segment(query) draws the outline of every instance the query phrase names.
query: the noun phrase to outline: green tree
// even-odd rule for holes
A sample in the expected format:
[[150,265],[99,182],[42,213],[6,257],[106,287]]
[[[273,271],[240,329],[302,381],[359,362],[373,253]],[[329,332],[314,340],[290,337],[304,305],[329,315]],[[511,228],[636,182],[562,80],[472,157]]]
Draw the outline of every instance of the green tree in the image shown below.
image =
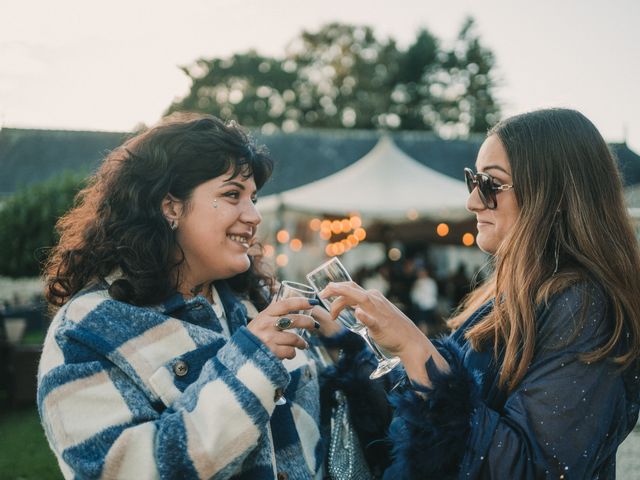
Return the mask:
[[301,127],[426,130],[463,136],[470,131],[483,131],[498,119],[499,108],[493,96],[493,54],[481,44],[472,20],[467,19],[451,50],[443,49],[438,39],[425,29],[419,30],[413,43],[405,50],[399,49],[394,39],[380,39],[370,27],[331,23],[314,32],[304,31],[290,42],[282,58],[264,57],[253,51],[227,58],[199,59],[183,69],[193,82],[190,91],[183,99],[173,102],[168,111],[186,110],[210,113],[251,126],[263,126],[291,131]]
[[73,200],[76,194],[85,184],[85,177],[77,174],[65,173],[41,183],[35,184],[17,192],[0,204],[0,243],[3,247],[0,251],[0,275],[13,277],[34,276],[40,273],[41,264],[46,256],[47,249],[55,245],[58,239],[55,229],[55,223],[73,204]]
[[473,18],[466,18],[452,49],[442,53],[442,69],[429,76],[438,100],[439,109],[436,124],[439,131],[447,130],[454,134],[465,134],[469,132],[485,132],[500,119],[499,107],[494,97],[494,92],[497,81],[494,74],[495,58],[492,52],[482,45]]

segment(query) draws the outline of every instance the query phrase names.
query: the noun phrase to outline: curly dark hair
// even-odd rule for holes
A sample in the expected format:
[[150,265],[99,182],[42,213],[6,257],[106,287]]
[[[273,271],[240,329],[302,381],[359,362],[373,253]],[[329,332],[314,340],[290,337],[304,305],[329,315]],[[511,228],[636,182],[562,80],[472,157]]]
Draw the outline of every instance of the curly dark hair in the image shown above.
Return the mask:
[[[178,279],[174,273],[183,260],[176,262],[174,253],[182,251],[161,209],[161,203],[167,194],[188,203],[193,190],[200,184],[231,171],[233,176],[253,177],[259,190],[272,174],[273,164],[264,147],[257,148],[247,133],[234,122],[226,123],[213,116],[178,112],[167,117],[157,125],[135,136],[108,154],[98,171],[90,180],[88,186],[77,194],[74,207],[57,222],[56,228],[61,240],[50,252],[43,271],[46,299],[55,308],[62,306],[78,291],[120,269],[124,277],[112,283],[109,291],[112,297],[135,305],[151,305],[159,303],[176,291]],[[273,285],[273,279],[262,271],[261,252],[252,257],[250,270],[229,281],[233,289],[251,299],[258,308],[264,308]]]

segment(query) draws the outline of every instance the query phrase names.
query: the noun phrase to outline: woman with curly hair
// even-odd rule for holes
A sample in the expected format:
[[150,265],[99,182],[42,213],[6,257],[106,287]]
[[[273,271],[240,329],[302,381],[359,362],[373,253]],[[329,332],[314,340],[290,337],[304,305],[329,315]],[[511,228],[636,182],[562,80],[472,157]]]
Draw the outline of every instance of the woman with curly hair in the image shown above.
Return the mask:
[[640,258],[637,242],[624,204],[621,177],[609,149],[594,125],[578,111],[552,108],[515,116],[499,123],[489,133],[479,151],[476,162],[477,172],[465,170],[469,195],[466,208],[477,216],[477,245],[493,257],[493,274],[469,295],[451,324],[458,329],[450,337],[431,342],[396,308],[378,292],[366,291],[355,284],[332,284],[320,295],[341,296],[333,305],[334,316],[346,304],[355,305],[357,318],[367,325],[374,340],[402,359],[409,381],[390,394],[395,414],[390,429],[394,461],[384,474],[387,479],[449,478],[472,479],[533,479],[544,478],[609,479],[615,477],[616,450],[637,422],[639,408],[640,308]]
[[271,303],[272,279],[260,271],[259,257],[251,255],[261,217],[255,207],[257,191],[271,175],[272,161],[237,125],[209,116],[183,114],[170,117],[111,152],[89,184],[78,196],[76,206],[57,223],[60,240],[49,256],[45,271],[47,299],[57,310],[46,339],[38,376],[38,407],[50,445],[66,478],[321,478],[323,469],[318,376],[322,364],[304,339],[286,328],[318,329],[319,325],[311,316],[291,313],[311,309],[318,301],[294,298]]

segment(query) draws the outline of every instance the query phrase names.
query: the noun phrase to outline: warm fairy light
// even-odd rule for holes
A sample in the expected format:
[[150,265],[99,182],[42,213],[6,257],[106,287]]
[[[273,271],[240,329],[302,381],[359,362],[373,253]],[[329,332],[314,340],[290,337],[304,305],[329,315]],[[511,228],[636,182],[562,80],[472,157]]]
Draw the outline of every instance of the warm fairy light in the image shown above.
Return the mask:
[[320,233],[320,237],[324,240],[328,240],[331,238],[331,234],[332,235],[330,230],[321,230]]
[[366,237],[366,232],[364,228],[357,228],[354,232],[354,234],[357,240],[359,241],[363,241]]
[[285,230],[281,230],[277,232],[276,238],[278,242],[283,244],[288,242],[290,237],[289,232]]
[[354,247],[358,245],[359,241],[354,234],[350,234],[349,236],[348,234],[347,240],[352,247]]
[[343,230],[342,226],[342,222],[339,220],[334,220],[331,224],[331,231],[335,234],[343,233],[342,232]]
[[303,245],[301,240],[296,238],[292,239],[289,245],[289,246],[292,251],[297,252],[301,250]]
[[309,226],[312,231],[319,231],[321,227],[322,223],[320,219],[316,218],[314,218],[309,222]]
[[341,222],[343,232],[347,232],[351,230],[352,228],[351,223],[349,219],[343,219]]
[[417,210],[412,208],[412,209],[407,210],[406,215],[409,220],[414,221],[418,219],[418,214]]
[[269,258],[274,256],[275,251],[274,246],[267,244],[263,246],[263,252],[264,256]]
[[356,215],[352,216],[351,216],[349,220],[351,228],[351,229],[355,229],[354,230],[361,227],[362,225],[362,221],[360,217]]
[[335,256],[334,248],[334,244],[330,243],[332,244],[328,244],[325,248],[325,252],[327,255],[328,256]]
[[323,220],[321,223],[321,230],[331,230],[331,223],[333,223],[329,220]]
[[449,231],[449,226],[445,223],[439,223],[436,228],[436,232],[440,237],[444,237],[448,235]]
[[334,248],[336,253],[336,255],[341,255],[345,252],[345,248],[343,244],[339,242],[338,242],[334,244]]
[[283,267],[287,265],[289,260],[287,255],[285,254],[279,254],[276,258],[276,263],[279,267]]
[[475,240],[475,238],[473,234],[469,233],[465,233],[462,238],[462,243],[466,246],[468,247],[473,245]]
[[342,239],[340,242],[341,244],[344,248],[345,252],[350,250],[352,248],[352,244],[346,239]]
[[388,252],[388,258],[392,261],[397,261],[401,258],[402,254],[400,250],[400,249],[393,247],[395,248],[391,248]]

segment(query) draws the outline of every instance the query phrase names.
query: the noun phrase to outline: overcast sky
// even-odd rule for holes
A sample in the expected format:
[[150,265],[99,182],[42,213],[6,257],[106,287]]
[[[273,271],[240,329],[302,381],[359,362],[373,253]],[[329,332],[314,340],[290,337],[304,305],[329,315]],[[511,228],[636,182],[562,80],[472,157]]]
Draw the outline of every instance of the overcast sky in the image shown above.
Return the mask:
[[111,0],[102,2],[87,0],[0,0],[0,126],[128,131],[140,122],[154,124],[173,99],[188,92],[189,80],[178,68],[200,57],[226,56],[253,48],[264,54],[282,56],[285,45],[303,29],[316,29],[331,20],[372,26],[381,37],[392,36],[404,47],[423,26],[445,42],[453,39],[467,14],[475,17],[482,40],[496,54],[501,85],[496,92],[506,115],[547,106],[575,107],[592,119],[608,141],[620,141],[625,137],[634,150],[640,152],[640,0],[511,0],[442,1],[422,0],[181,0]]

